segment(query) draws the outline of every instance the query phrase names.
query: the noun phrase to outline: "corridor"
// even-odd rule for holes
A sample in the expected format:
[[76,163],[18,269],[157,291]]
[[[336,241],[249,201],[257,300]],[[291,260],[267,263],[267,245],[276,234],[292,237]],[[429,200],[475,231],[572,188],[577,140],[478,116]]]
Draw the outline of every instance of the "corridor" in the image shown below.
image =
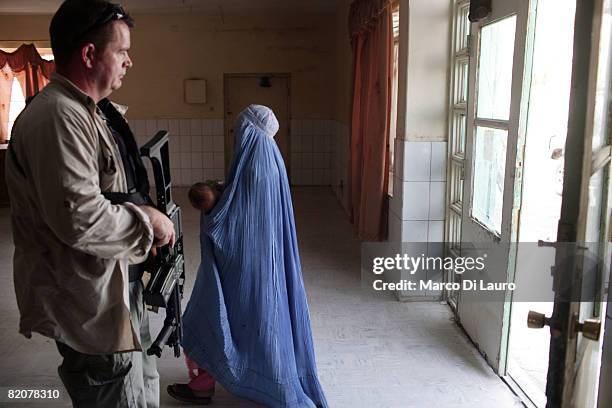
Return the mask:
[[[523,406],[486,363],[453,320],[449,307],[438,303],[399,303],[390,297],[372,296],[361,288],[359,268],[360,247],[345,214],[329,187],[293,187],[293,197],[304,279],[307,287],[320,379],[332,408],[432,408],[441,406],[456,408],[502,408]],[[0,387],[61,389],[63,403],[45,405],[66,407],[70,405],[57,375],[57,369],[60,359],[53,342],[36,334],[30,341],[17,333],[18,317],[12,279],[12,247],[8,209],[3,207],[0,211],[0,256],[4,261],[0,267]],[[176,188],[174,198],[184,210],[185,243],[187,263],[186,301],[190,293],[198,263],[198,213],[187,205],[185,188]],[[169,383],[186,381],[187,373],[182,359],[175,359],[168,348],[158,365],[161,378],[161,407],[187,406],[170,399],[164,390]],[[219,386],[212,406],[218,408],[258,406],[233,396]],[[163,312],[153,318],[152,331],[156,335],[164,316]]]

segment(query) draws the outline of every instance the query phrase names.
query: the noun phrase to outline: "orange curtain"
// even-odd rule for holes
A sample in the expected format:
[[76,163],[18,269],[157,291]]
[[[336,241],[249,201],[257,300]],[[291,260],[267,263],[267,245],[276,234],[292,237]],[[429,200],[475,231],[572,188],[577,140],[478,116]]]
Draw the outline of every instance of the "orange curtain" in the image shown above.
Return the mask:
[[36,95],[49,82],[51,74],[55,69],[55,62],[43,60],[33,44],[23,44],[16,51],[9,53],[0,50],[0,67],[1,71],[0,78],[0,143],[4,143],[8,138],[7,132],[10,106],[10,102],[13,78],[16,77],[20,84],[26,98]]
[[390,124],[393,43],[392,0],[356,0],[350,5],[349,24],[353,54],[353,67],[354,71],[351,131],[350,210],[351,220],[356,227],[361,239],[379,241],[387,238],[389,151],[388,147]]

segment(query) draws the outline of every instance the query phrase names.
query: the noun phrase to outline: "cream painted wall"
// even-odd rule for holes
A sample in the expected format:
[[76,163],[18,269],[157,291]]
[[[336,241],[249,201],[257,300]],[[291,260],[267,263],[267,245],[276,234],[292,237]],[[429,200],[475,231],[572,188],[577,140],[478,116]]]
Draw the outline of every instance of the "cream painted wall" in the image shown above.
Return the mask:
[[[449,74],[450,35],[452,8],[452,2],[445,0],[400,0],[400,69],[398,105],[398,138],[411,141],[447,141],[448,88]],[[408,36],[402,29],[408,25]],[[402,95],[403,88],[406,93]]]
[[[223,73],[287,72],[292,74],[292,116],[300,118],[330,118],[333,113],[333,98],[330,94],[334,81],[333,16],[301,21],[294,16],[274,17],[255,16],[246,18],[227,18],[224,24],[215,18],[193,15],[170,15],[164,16],[145,15],[137,17],[137,24],[133,31],[133,57],[135,65],[119,97],[139,98],[141,105],[136,107],[138,116],[148,117],[159,113],[173,117],[223,117]],[[204,105],[188,105],[182,102],[182,83],[184,78],[199,77],[208,80],[208,103]]]
[[[223,117],[223,73],[283,72],[292,74],[292,116],[299,118],[332,118],[335,111],[335,21],[334,16],[268,16],[226,17],[222,23],[219,18],[195,14],[171,14],[167,15],[135,15],[136,25],[132,31],[132,57],[134,65],[125,78],[123,87],[115,93],[113,99],[130,106],[129,116],[141,118],[219,118]],[[9,40],[48,39],[49,16],[32,16],[0,15],[0,42]],[[183,102],[183,79],[196,77],[207,79],[208,103],[201,105],[190,105]]]
[[51,18],[49,15],[31,15],[27,16],[17,15],[6,15],[0,14],[0,43],[4,46],[6,41],[22,43],[26,41],[29,42],[36,40],[35,45],[40,46],[48,47],[50,43],[48,30]]
[[[397,136],[395,142],[393,193],[389,206],[389,240],[397,242],[444,242],[446,174],[448,91],[448,77],[450,53],[450,26],[452,11],[452,2],[448,0],[400,0],[400,32]],[[427,300],[440,297],[440,293],[401,293],[397,296],[402,300]],[[428,256],[439,256],[434,246]]]

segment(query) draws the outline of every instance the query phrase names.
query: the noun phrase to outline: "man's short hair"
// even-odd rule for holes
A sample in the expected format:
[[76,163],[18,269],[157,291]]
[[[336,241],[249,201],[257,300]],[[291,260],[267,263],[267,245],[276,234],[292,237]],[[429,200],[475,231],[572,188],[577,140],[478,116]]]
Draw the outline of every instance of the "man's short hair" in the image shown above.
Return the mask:
[[102,51],[112,40],[113,31],[111,23],[116,20],[124,21],[129,27],[133,27],[133,20],[123,9],[120,5],[112,3],[106,0],[65,0],[52,18],[49,30],[52,48],[55,61],[58,66],[65,65],[79,48],[86,43],[92,43]]

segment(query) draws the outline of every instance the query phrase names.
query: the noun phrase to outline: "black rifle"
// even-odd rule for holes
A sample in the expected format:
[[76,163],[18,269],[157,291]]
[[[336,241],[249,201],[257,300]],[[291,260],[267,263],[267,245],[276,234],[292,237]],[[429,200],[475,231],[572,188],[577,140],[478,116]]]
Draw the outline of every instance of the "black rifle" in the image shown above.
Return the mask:
[[173,348],[175,357],[180,357],[180,344],[182,337],[182,319],[181,303],[185,279],[182,222],[181,208],[172,201],[169,156],[169,147],[168,132],[160,131],[140,149],[141,156],[149,158],[152,164],[156,190],[156,206],[159,211],[167,215],[174,224],[176,239],[174,247],[167,245],[158,249],[157,254],[152,263],[151,276],[144,291],[144,297],[145,303],[155,309],[160,307],[167,309],[163,327],[150,348],[147,350],[147,354],[161,357],[162,349],[165,345]]

